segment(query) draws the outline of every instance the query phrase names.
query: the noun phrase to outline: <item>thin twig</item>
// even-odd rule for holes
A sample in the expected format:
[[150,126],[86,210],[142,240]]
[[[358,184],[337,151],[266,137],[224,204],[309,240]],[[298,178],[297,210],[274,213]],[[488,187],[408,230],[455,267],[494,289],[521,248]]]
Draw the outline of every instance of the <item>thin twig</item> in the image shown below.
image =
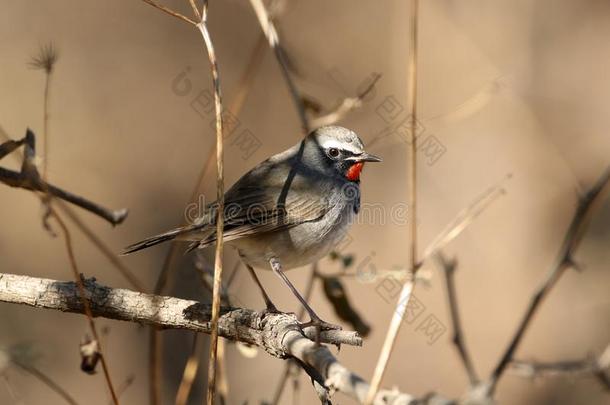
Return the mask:
[[56,393],[60,396],[69,404],[74,405],[78,405],[78,402],[62,387],[50,377],[34,366],[19,362],[12,358],[12,362],[20,368],[33,376],[38,379]]
[[493,202],[499,197],[505,194],[505,190],[503,186],[504,181],[512,176],[509,174],[497,184],[488,189],[471,204],[460,212],[437,236],[427,247],[424,252],[416,267],[421,267],[427,260],[438,252],[462,232]]
[[361,107],[363,103],[363,99],[373,90],[377,82],[381,78],[381,74],[374,74],[369,85],[355,97],[349,97],[345,98],[331,111],[321,116],[314,118],[311,122],[311,127],[316,128],[337,123],[339,121],[352,111]]
[[262,30],[266,37],[270,46],[273,50],[281,69],[281,71],[287,84],[301,123],[302,129],[305,135],[309,133],[311,128],[306,112],[303,99],[291,75],[285,52],[280,43],[278,34],[272,17],[268,12],[262,0],[250,0],[251,5],[256,15]]
[[415,283],[415,274],[417,270],[417,229],[416,225],[417,217],[416,203],[417,199],[417,186],[416,182],[417,154],[416,136],[417,124],[417,75],[418,53],[418,0],[412,0],[410,13],[411,23],[411,50],[409,59],[408,84],[409,103],[411,114],[408,175],[409,175],[409,194],[410,221],[409,225],[410,255],[410,263],[409,270],[413,277],[403,285],[396,308],[393,313],[380,355],[375,368],[369,391],[366,397],[365,404],[372,404],[380,386],[401,326],[403,317],[410,300]]
[[[189,0],[189,2],[194,13],[198,21],[202,19],[202,16],[197,7],[195,0]],[[205,3],[204,1],[204,5],[205,7]]]
[[[135,380],[135,376],[132,374],[130,375],[129,375],[117,389],[117,396],[120,398],[128,388],[132,385]],[[112,405],[112,401],[109,403]]]
[[[208,375],[207,400],[207,405],[213,405],[215,395],[217,350],[218,342],[218,319],[220,312],[220,301],[222,286],[222,274],[223,268],[222,263],[224,218],[224,184],[223,139],[222,96],[218,65],[213,44],[206,25],[206,20],[202,20],[197,26],[200,31],[206,46],[213,81],[216,122],[216,151],[217,173],[217,203],[216,236],[214,283],[212,302],[212,317],[211,322],[212,330],[210,340]],[[205,18],[208,13],[203,13]]]
[[464,338],[459,314],[455,284],[455,271],[457,267],[457,261],[454,259],[448,261],[440,251],[437,255],[438,261],[443,271],[446,284],[446,290],[450,312],[453,331],[453,342],[457,349],[469,379],[471,387],[475,386],[480,382],[469,354]]
[[567,231],[555,262],[545,278],[532,296],[530,303],[511,340],[490,377],[489,386],[489,395],[493,395],[499,379],[512,360],[515,352],[540,305],[567,269],[575,266],[573,256],[587,228],[594,210],[598,207],[610,188],[610,167],[602,175],[595,184],[581,199]]
[[112,398],[115,405],[119,404],[118,399],[113,386],[108,367],[105,356],[102,350],[102,346],[90,306],[89,301],[85,292],[85,288],[82,281],[81,274],[78,269],[72,245],[71,236],[67,227],[63,221],[49,203],[49,212],[59,225],[62,230],[71,267],[83,306],[86,315],[89,323],[90,330],[94,338],[97,342],[104,375]]
[[184,368],[180,384],[176,395],[175,404],[178,405],[184,405],[188,400],[192,386],[197,374],[199,366],[199,360],[201,357],[205,343],[203,338],[198,334],[194,334],[191,352]]
[[[193,345],[191,351],[184,368],[182,378],[176,396],[175,405],[184,405],[188,401],[194,380],[198,371],[202,353],[204,346],[204,342],[198,333],[193,335]],[[198,259],[195,265],[196,269],[200,272],[205,288],[211,292],[213,291],[213,272],[208,268],[207,263],[203,263],[203,257],[198,255]],[[219,391],[228,385],[223,370],[223,360],[220,355],[224,353],[224,348],[223,341],[219,341],[218,351],[219,375]],[[227,286],[224,286],[221,298],[222,305],[227,306],[231,306],[228,294],[228,287],[230,282],[237,272],[240,262],[237,260],[227,281]]]
[[606,374],[610,369],[610,345],[608,345],[602,353],[602,354],[596,357],[588,356],[583,359],[554,362],[543,362],[515,360],[511,361],[509,365],[509,373],[527,378],[550,376],[585,376],[590,375],[598,378],[605,389],[610,390],[610,378]]
[[177,12],[176,12],[169,8],[159,4],[151,0],[141,0],[144,2],[154,7],[163,12],[167,13],[167,14],[182,20],[193,25],[197,25],[197,23],[191,19]]
[[26,173],[18,172],[0,167],[0,182],[12,187],[21,188],[31,191],[47,192],[54,197],[67,201],[104,219],[114,225],[122,223],[127,216],[129,210],[125,209],[112,210],[104,207],[82,197],[48,183],[33,173]]
[[59,208],[67,217],[93,244],[126,279],[133,288],[141,292],[146,290],[142,282],[135,276],[134,272],[125,265],[111,248],[106,245],[104,241],[97,236],[79,217],[69,206],[61,201],[55,201],[55,203]]
[[39,54],[30,61],[29,65],[33,68],[43,70],[45,73],[45,83],[43,95],[43,145],[44,149],[43,158],[43,172],[42,177],[45,182],[48,178],[49,142],[50,138],[49,127],[49,113],[50,87],[51,79],[54,68],[54,66],[58,59],[58,54],[52,43],[48,44],[48,45],[41,47]]
[[[244,104],[248,94],[252,88],[253,80],[262,62],[266,43],[264,35],[262,33],[251,55],[250,60],[239,82],[237,93],[229,105],[229,111],[236,117],[238,117]],[[151,382],[151,403],[155,405],[160,402],[154,398],[160,398],[160,382],[161,358],[160,354],[161,348],[161,337],[153,327],[150,332],[150,341],[152,346],[149,353],[150,370],[149,374]],[[157,280],[156,285],[154,290],[155,294],[161,294],[164,290],[172,273],[172,269],[179,252],[179,242],[172,241]],[[195,202],[199,193],[203,188],[209,173],[212,169],[215,147],[210,149],[191,192],[189,203]],[[202,357],[198,357],[195,361],[199,362]]]

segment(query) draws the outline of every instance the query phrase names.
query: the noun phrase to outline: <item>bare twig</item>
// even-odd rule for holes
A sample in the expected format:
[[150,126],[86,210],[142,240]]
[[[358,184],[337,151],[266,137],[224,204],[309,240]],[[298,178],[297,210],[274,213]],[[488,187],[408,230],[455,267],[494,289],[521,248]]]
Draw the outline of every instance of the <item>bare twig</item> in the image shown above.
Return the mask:
[[29,64],[32,68],[43,70],[45,73],[45,83],[43,97],[43,144],[44,148],[43,159],[43,174],[42,176],[45,181],[48,179],[49,141],[50,137],[49,128],[49,110],[50,88],[50,84],[53,70],[58,58],[58,53],[52,43],[41,47],[39,54],[32,59]]
[[291,75],[285,52],[280,43],[278,34],[272,17],[267,10],[262,0],[249,0],[256,15],[262,30],[270,46],[273,50],[281,69],[283,75],[288,87],[300,120],[303,131],[305,135],[309,133],[311,128],[306,112],[303,99]]
[[[197,7],[196,2],[195,0],[189,0],[189,2],[193,11],[193,12],[198,20],[202,20],[202,16]],[[204,0],[204,1],[203,7],[207,7],[206,6],[207,1]],[[205,13],[205,8],[204,11]]]
[[[411,126],[409,148],[409,164],[408,168],[409,182],[409,195],[410,221],[409,225],[410,255],[410,263],[409,270],[414,276],[417,271],[417,229],[416,225],[417,217],[416,205],[417,199],[417,177],[416,173],[417,163],[417,148],[416,141],[417,119],[417,74],[418,52],[418,0],[412,0],[410,13],[411,37],[411,49],[408,68],[409,103],[411,114]],[[373,375],[370,388],[365,400],[365,404],[372,404],[381,383],[400,328],[402,324],[402,320],[412,294],[415,283],[414,277],[403,285],[396,308],[393,314]]]
[[[206,333],[211,333],[211,307],[198,302],[171,297],[164,297],[102,286],[91,279],[83,280],[85,291],[81,291],[77,283],[0,273],[0,302],[4,302],[75,313],[84,313],[86,309],[84,303],[88,302],[92,316],[99,316],[111,319],[155,325],[160,328],[184,329]],[[327,347],[316,343],[313,339],[317,332],[312,328],[307,328],[302,332],[295,316],[291,314],[257,312],[245,309],[223,308],[219,320],[219,334],[226,339],[243,342],[258,346],[272,356],[282,358],[294,358],[317,371],[331,390],[342,392],[362,403],[369,388],[368,383],[339,363]],[[320,339],[323,343],[360,345],[362,341],[355,332],[333,330],[320,332]],[[411,404],[415,397],[394,390],[378,392],[374,404]]]
[[0,167],[0,182],[12,187],[22,188],[28,190],[48,193],[52,196],[71,203],[99,216],[114,225],[120,224],[126,217],[128,213],[128,209],[111,210],[103,207],[82,197],[57,187],[44,181],[40,176],[33,162],[35,155],[35,135],[29,128],[24,139],[17,141],[13,141],[9,140],[2,144],[2,154],[6,155],[10,151],[14,150],[16,145],[20,145],[24,144],[28,152],[32,156],[24,156],[24,164],[28,159],[27,166],[22,165],[22,170],[18,172]]
[[214,280],[212,306],[212,317],[211,322],[212,328],[210,340],[207,397],[207,405],[213,405],[215,395],[217,350],[218,344],[218,319],[220,312],[220,301],[222,286],[222,276],[223,268],[222,263],[224,218],[223,220],[224,206],[224,177],[223,146],[223,120],[222,115],[223,111],[221,87],[217,60],[213,44],[206,25],[207,9],[205,0],[203,18],[197,26],[201,33],[206,47],[213,81],[216,121],[216,151],[217,173],[217,202],[216,239]]
[[499,379],[512,360],[513,356],[534,316],[544,299],[555,285],[561,276],[568,268],[575,267],[573,256],[587,228],[594,210],[598,207],[610,187],[610,167],[602,175],[595,184],[581,199],[567,231],[555,262],[545,278],[533,294],[529,305],[515,333],[490,377],[489,386],[489,395],[493,394]]
[[[237,117],[242,109],[253,82],[256,73],[262,61],[262,57],[266,48],[264,35],[261,34],[256,46],[251,55],[250,60],[239,82],[239,89],[229,105],[229,110]],[[158,404],[160,396],[160,384],[159,380],[161,365],[160,351],[161,341],[161,336],[158,335],[156,329],[152,328],[150,334],[151,348],[149,357],[151,386],[151,399],[153,404]],[[155,294],[161,294],[164,290],[170,277],[175,259],[178,255],[179,251],[179,245],[177,241],[172,241],[165,259],[154,290]],[[201,169],[188,202],[195,202],[199,193],[203,187],[205,182],[212,167],[215,148],[211,148]],[[200,357],[192,360],[197,363],[197,368]]]
[[583,359],[554,362],[542,362],[514,360],[510,362],[508,371],[512,374],[527,378],[554,376],[593,376],[597,378],[606,390],[610,390],[610,376],[607,374],[610,369],[610,346],[609,344],[600,356],[594,357],[589,356]]
[[[119,260],[114,252],[92,231],[64,201],[60,199],[53,202],[66,214],[68,219],[78,227],[85,235],[101,252],[123,275],[130,283],[133,287],[144,292],[143,284],[137,278],[132,271]],[[27,137],[17,141],[9,140],[8,135],[0,125],[0,136],[7,141],[0,145],[0,159],[13,150],[25,143]],[[108,210],[110,216],[114,221],[118,220],[123,221],[127,214],[127,210],[116,210],[113,212]],[[116,215],[122,211],[124,216]]]
[[464,367],[468,375],[471,387],[475,386],[480,382],[465,343],[459,314],[454,277],[457,266],[457,262],[455,259],[447,260],[441,252],[438,252],[437,258],[445,276],[447,297],[449,306],[453,331],[453,342],[457,349]]
[[[34,160],[36,155],[35,144],[35,136],[29,129],[23,142],[25,148],[21,170],[18,174],[24,178],[37,183],[41,188],[40,190],[48,196],[53,196],[49,189],[47,183],[41,180],[35,165]],[[67,251],[70,263],[77,283],[82,290],[82,283],[76,262],[72,245],[71,236],[67,227],[61,218],[51,206],[51,200],[46,202],[48,211],[48,215],[54,218],[60,226],[63,232]],[[111,380],[105,359],[101,350],[101,343],[100,346],[100,352],[104,373],[108,387],[114,402],[118,405],[118,402]],[[92,333],[99,344],[99,339],[91,313],[88,307],[88,302],[86,298],[83,298],[83,304],[89,321],[89,325]]]
[[142,282],[135,276],[134,272],[130,269],[117,257],[116,253],[101,239],[82,221],[74,210],[66,204],[61,201],[53,201],[67,217],[93,244],[108,260],[125,278],[134,289],[143,292],[146,290]]
[[78,402],[62,387],[50,377],[46,374],[34,366],[19,362],[12,358],[12,362],[20,368],[33,376],[39,380],[60,396],[69,404],[74,405],[78,405]]
[[501,182],[489,188],[470,205],[460,212],[437,236],[428,246],[424,252],[417,266],[418,268],[441,249],[454,239],[465,229],[493,202],[499,197],[506,193],[502,185],[504,181],[512,176],[508,174]]
[[150,5],[167,14],[182,20],[193,25],[196,25],[197,23],[191,19],[177,12],[176,12],[169,8],[159,4],[154,1],[150,0],[141,0],[144,2]]
[[[135,380],[135,376],[132,374],[130,375],[129,375],[117,389],[117,396],[120,398],[128,388],[132,385]],[[112,402],[109,403],[112,405]]]
[[97,342],[104,375],[112,398],[115,405],[119,404],[118,399],[113,386],[108,367],[105,357],[103,353],[101,343],[90,306],[89,301],[85,293],[85,288],[82,281],[81,274],[78,269],[72,245],[71,236],[67,227],[63,221],[49,204],[50,215],[56,220],[62,230],[70,263],[70,265],[74,275],[80,296],[79,302],[82,302],[83,311],[86,315],[89,323],[90,330],[94,338]]
[[[199,334],[194,334],[192,349],[183,371],[183,375],[176,396],[175,405],[183,405],[187,402],[198,370],[202,352],[204,347],[204,342]],[[198,255],[195,263],[195,267],[201,275],[202,281],[206,289],[211,292],[213,291],[213,284],[214,276],[212,271],[204,260],[203,255]],[[227,306],[231,306],[228,293],[228,288],[241,263],[237,261],[222,291],[221,300],[222,305]],[[221,354],[224,354],[224,348],[223,341],[219,341],[218,351],[219,375],[219,394],[221,390],[221,386],[227,386],[226,379],[222,372],[222,361]]]
[[[149,0],[142,0],[148,4],[166,13],[196,26],[203,38],[206,48],[210,64],[214,87],[214,92],[216,119],[216,150],[217,172],[217,201],[218,205],[217,224],[217,234],[215,260],[215,283],[214,281],[212,332],[211,337],[207,403],[211,405],[213,401],[215,389],[215,376],[217,341],[218,335],[216,326],[220,307],[220,291],[222,272],[223,231],[224,223],[222,218],[224,209],[223,146],[222,107],[220,83],[217,61],[212,42],[207,27],[207,18],[208,2],[204,0],[201,13],[198,12],[195,2],[189,1],[195,14],[200,21],[196,22],[183,15]],[[151,379],[155,387],[151,393],[153,404],[158,403],[159,397],[158,376],[158,362],[160,346],[153,329],[151,335]],[[169,271],[170,264],[175,254],[173,250],[166,258],[166,263],[163,267],[168,270],[163,272],[163,285]],[[160,276],[157,285],[162,281]]]
[[361,93],[354,97],[348,97],[343,99],[333,110],[322,116],[317,117],[311,120],[311,127],[316,128],[328,125],[331,125],[339,121],[352,111],[361,107],[364,99],[374,88],[377,82],[381,78],[381,74],[374,74],[370,83]]
[[184,368],[180,384],[176,395],[175,404],[178,405],[184,405],[188,400],[192,386],[197,374],[199,366],[199,360],[202,354],[205,342],[199,334],[194,334],[191,352]]

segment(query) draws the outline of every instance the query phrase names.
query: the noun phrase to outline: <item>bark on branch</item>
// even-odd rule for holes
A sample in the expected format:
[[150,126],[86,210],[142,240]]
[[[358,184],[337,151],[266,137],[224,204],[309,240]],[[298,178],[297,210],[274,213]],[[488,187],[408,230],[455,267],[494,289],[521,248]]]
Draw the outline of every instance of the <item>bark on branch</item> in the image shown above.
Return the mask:
[[[256,345],[271,355],[282,359],[293,357],[314,368],[332,390],[341,391],[362,403],[370,385],[339,363],[327,347],[314,343],[315,331],[307,327],[303,333],[294,314],[257,312],[249,309],[223,307],[219,321],[219,336],[232,340]],[[211,306],[199,302],[172,297],[160,296],[100,285],[93,279],[85,279],[84,283],[93,315],[106,318],[153,325],[166,329],[185,329],[198,332],[210,333]],[[0,273],[0,302],[4,302],[82,314],[84,310],[76,283],[18,275]],[[321,331],[320,342],[337,345],[344,344],[362,346],[362,340],[355,331]],[[377,395],[375,404],[410,404],[418,402],[413,396],[394,390],[382,390]]]

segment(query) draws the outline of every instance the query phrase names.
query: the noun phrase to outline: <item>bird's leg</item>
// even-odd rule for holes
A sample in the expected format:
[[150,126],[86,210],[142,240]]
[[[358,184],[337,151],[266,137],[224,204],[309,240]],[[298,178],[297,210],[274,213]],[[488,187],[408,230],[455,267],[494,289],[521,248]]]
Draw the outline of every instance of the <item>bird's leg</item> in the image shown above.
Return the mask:
[[298,299],[310,316],[310,321],[301,325],[302,327],[313,326],[326,330],[341,329],[340,326],[329,323],[322,320],[309,305],[307,302],[300,294],[283,272],[279,260],[273,257],[269,262],[274,273],[279,276],[288,287],[296,298]]
[[254,270],[250,265],[244,262],[244,263],[255,282],[259,288],[262,294],[264,301],[265,301],[266,309],[269,312],[274,312],[272,313],[278,312],[277,308],[276,307],[271,300],[263,287]]

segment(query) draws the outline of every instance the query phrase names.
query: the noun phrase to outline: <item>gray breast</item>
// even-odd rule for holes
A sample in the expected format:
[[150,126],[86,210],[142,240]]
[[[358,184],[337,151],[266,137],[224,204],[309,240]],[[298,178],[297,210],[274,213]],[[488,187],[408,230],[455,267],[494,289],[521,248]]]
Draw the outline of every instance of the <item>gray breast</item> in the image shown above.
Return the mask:
[[355,218],[360,198],[359,190],[357,186],[350,188],[348,195],[345,191],[330,193],[330,210],[319,220],[299,224],[290,228],[240,239],[231,242],[239,251],[245,261],[254,267],[269,269],[269,258],[274,257],[279,259],[284,270],[302,266],[312,263],[326,256],[346,235]]

